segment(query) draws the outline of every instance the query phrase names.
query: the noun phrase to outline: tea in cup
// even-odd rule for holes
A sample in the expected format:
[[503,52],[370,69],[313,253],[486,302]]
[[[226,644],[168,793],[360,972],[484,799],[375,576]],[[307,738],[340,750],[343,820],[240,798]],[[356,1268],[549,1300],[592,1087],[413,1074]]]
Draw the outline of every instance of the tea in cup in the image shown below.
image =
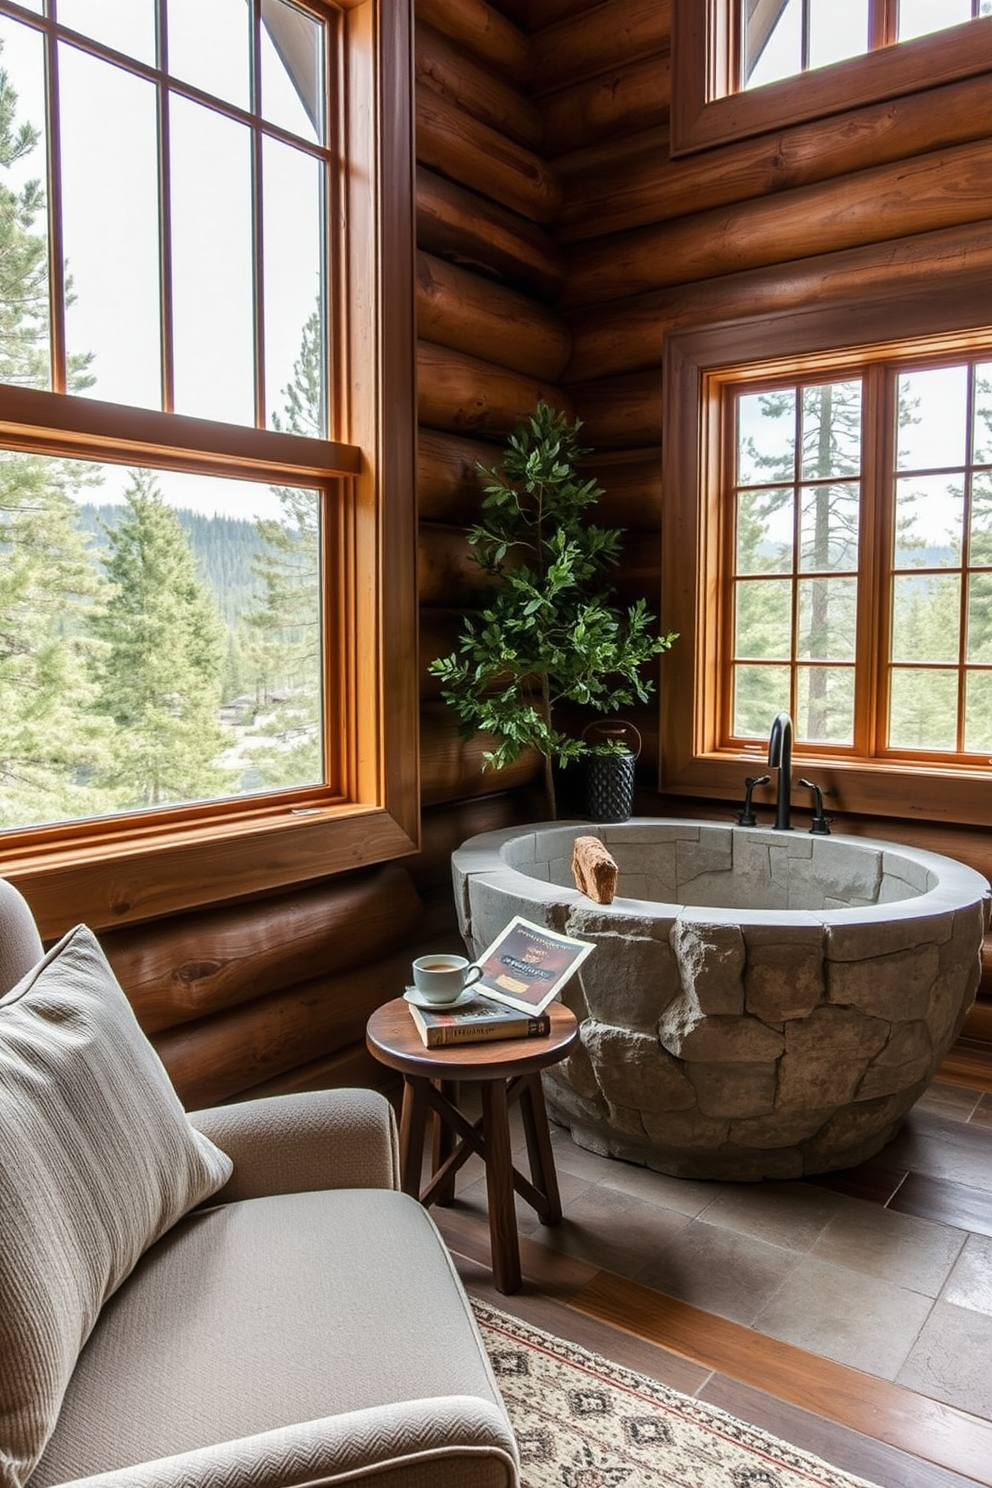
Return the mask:
[[481,967],[468,961],[466,957],[445,953],[435,953],[422,956],[413,962],[413,977],[416,988],[425,1001],[441,1004],[454,1002],[466,987],[470,986],[482,976],[483,972]]

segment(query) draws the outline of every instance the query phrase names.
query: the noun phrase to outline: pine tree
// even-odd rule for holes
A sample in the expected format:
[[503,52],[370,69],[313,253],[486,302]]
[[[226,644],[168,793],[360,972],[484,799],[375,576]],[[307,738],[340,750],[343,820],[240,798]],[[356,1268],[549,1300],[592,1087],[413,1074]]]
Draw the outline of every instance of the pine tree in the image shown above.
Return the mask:
[[109,780],[119,810],[195,800],[228,793],[236,784],[236,773],[218,763],[230,738],[217,720],[225,658],[224,630],[211,592],[198,578],[189,542],[174,512],[166,506],[149,471],[134,470],[125,493],[125,509],[116,527],[107,527],[108,551],[103,561],[112,592],[104,607],[90,618],[91,629],[105,649],[99,664],[99,709],[112,720],[116,730],[115,757]]

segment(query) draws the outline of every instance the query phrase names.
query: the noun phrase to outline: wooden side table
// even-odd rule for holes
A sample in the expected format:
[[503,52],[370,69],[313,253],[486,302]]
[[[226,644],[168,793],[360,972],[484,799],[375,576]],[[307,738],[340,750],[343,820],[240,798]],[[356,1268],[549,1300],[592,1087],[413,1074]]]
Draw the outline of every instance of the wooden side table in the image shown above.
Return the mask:
[[[374,1058],[402,1074],[404,1082],[400,1129],[402,1189],[427,1206],[452,1202],[455,1175],[473,1151],[485,1162],[494,1283],[503,1294],[516,1291],[522,1282],[513,1192],[517,1191],[547,1225],[560,1221],[562,1212],[540,1075],[540,1070],[563,1059],[579,1035],[576,1017],[558,1002],[550,1005],[551,1030],[548,1036],[433,1048],[425,1047],[402,996],[377,1009],[367,1024],[366,1043]],[[508,1120],[510,1106],[520,1101],[530,1170],[530,1180],[513,1167]],[[457,1086],[465,1082],[479,1083],[483,1114],[473,1125],[457,1106]],[[420,1174],[428,1112],[436,1116],[431,1179],[421,1191]]]

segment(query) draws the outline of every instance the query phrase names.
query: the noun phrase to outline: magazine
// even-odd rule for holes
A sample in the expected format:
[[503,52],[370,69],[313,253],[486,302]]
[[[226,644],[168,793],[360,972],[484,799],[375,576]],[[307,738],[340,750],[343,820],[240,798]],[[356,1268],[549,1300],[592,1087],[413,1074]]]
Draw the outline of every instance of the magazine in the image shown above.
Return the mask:
[[415,1024],[425,1045],[431,1047],[506,1039],[545,1037],[550,1033],[550,1014],[522,1013],[487,998],[474,997],[462,1006],[446,1011],[434,1010],[411,1002],[410,1009]]
[[520,1012],[541,1014],[594,947],[593,943],[570,937],[516,916],[477,959],[484,975],[474,984],[477,992]]

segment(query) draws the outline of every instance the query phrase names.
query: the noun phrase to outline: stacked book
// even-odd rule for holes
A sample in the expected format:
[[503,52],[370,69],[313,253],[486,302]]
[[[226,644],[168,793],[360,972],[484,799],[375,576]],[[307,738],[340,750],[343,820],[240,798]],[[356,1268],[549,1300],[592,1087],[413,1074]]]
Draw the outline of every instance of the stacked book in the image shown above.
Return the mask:
[[550,1016],[546,1011],[536,1014],[522,1012],[478,995],[449,1010],[438,1010],[410,1002],[411,1015],[425,1045],[431,1047],[483,1041],[547,1036],[550,1031]]

